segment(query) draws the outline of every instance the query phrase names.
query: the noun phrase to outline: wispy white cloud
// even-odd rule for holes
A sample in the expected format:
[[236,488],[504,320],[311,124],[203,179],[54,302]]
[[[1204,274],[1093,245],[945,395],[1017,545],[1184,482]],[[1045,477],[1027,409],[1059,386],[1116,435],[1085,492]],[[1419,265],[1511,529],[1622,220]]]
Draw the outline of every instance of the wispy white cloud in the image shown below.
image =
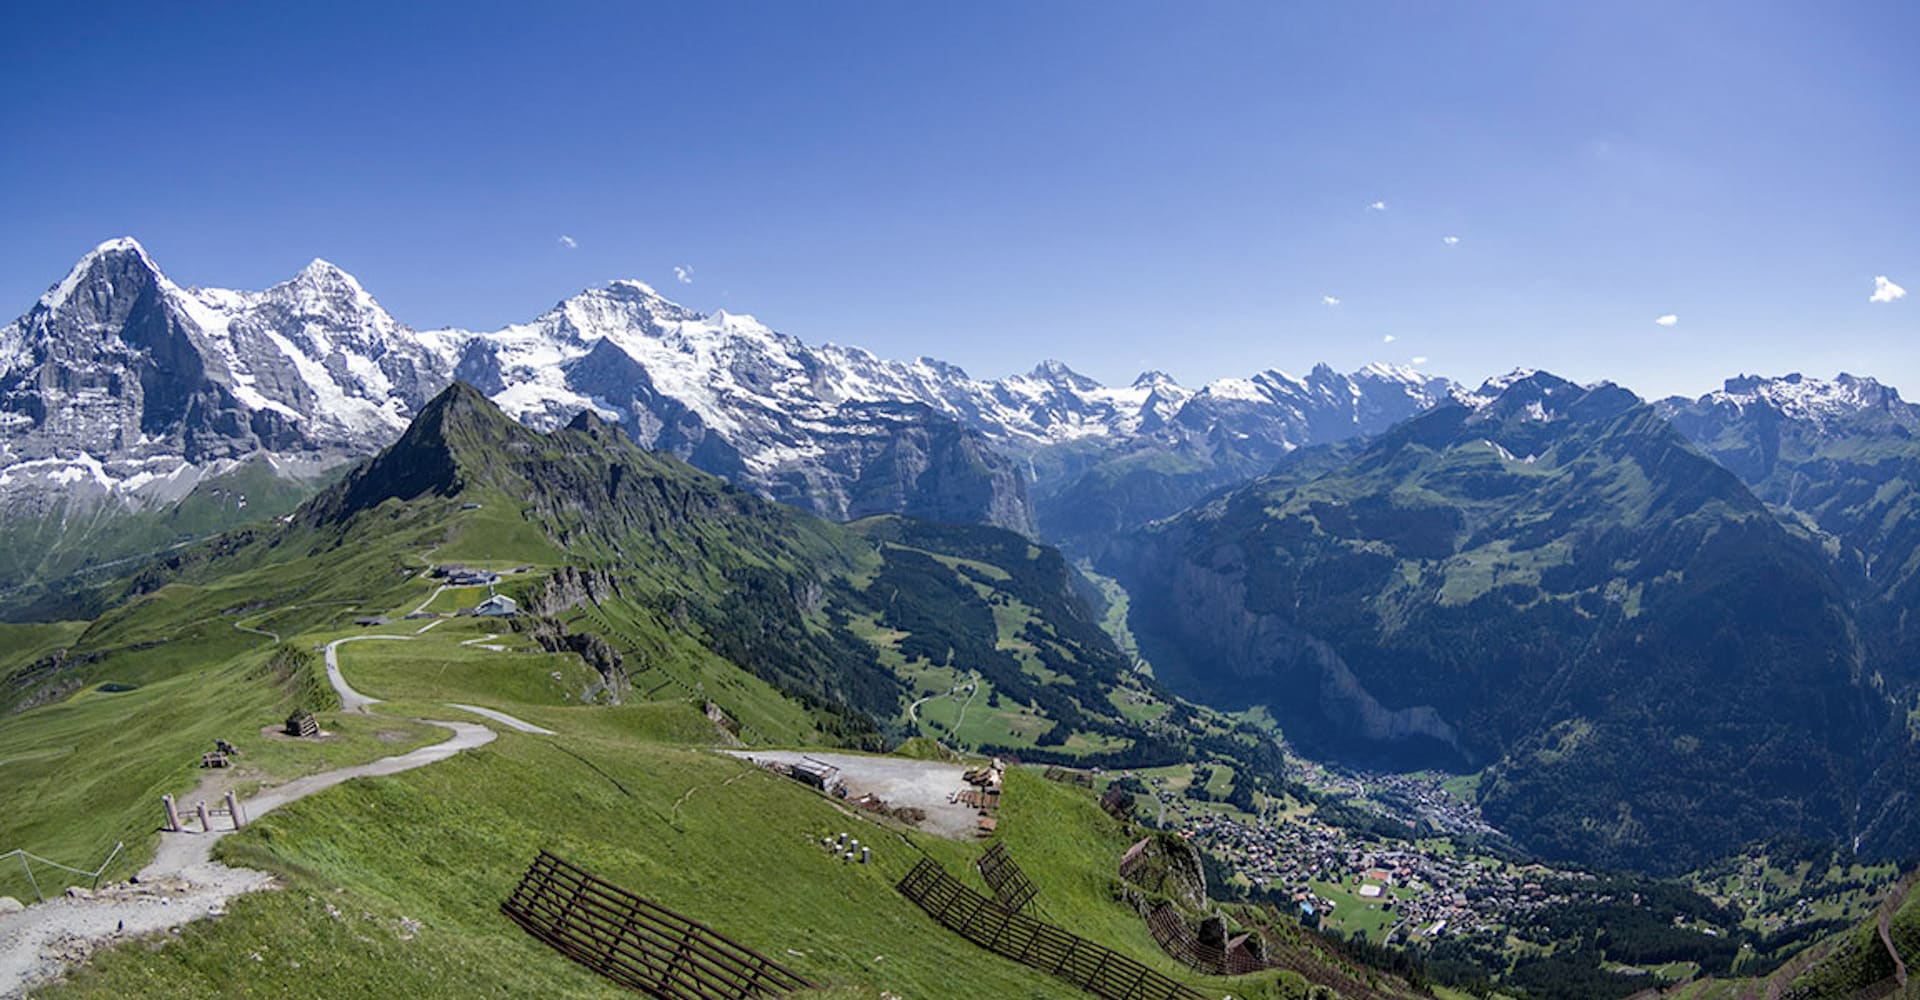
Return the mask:
[[1383,338],[1383,343],[1393,343],[1397,338],[1391,334],[1386,334]]
[[1457,246],[1460,242],[1460,237],[1453,235],[1447,235],[1442,237],[1442,242],[1447,246]]
[[558,242],[563,248],[570,249],[575,249],[578,245],[577,241],[569,235],[559,235]]
[[685,265],[678,265],[673,267],[673,271],[676,279],[679,283],[686,284],[693,284],[693,267]]
[[1411,364],[1416,365],[1421,365],[1426,364],[1430,359],[1426,356],[1416,356],[1411,359]]
[[1677,314],[1666,314],[1656,318],[1653,323],[1665,327],[1672,327],[1676,325],[1679,319]]
[[1382,200],[1377,200],[1367,205],[1369,211],[1381,212],[1388,211],[1388,204]]
[[1889,303],[1904,297],[1907,293],[1903,287],[1893,282],[1887,277],[1883,275],[1874,277],[1875,290],[1868,300],[1873,303]]
[[1341,299],[1335,296],[1329,295],[1323,295],[1321,300],[1324,305],[1330,307],[1335,307],[1341,305]]

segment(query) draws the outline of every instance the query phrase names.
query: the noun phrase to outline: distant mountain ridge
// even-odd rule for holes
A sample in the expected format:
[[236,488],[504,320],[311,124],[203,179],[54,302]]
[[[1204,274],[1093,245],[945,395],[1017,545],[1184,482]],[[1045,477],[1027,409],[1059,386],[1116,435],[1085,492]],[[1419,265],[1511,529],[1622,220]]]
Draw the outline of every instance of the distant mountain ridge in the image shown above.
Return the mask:
[[[805,344],[744,315],[695,313],[634,280],[585,290],[531,321],[488,332],[413,329],[395,319],[350,274],[321,259],[264,292],[182,287],[171,281],[137,241],[121,237],[90,250],[18,320],[0,329],[0,519],[54,526],[116,510],[155,510],[250,461],[296,484],[391,443],[429,398],[457,378],[475,384],[511,415],[538,429],[557,428],[588,408],[622,427],[638,444],[674,454],[755,492],[839,520],[883,513],[1006,527],[1031,535],[1048,522],[1070,540],[1173,512],[1212,488],[1255,473],[1299,445],[1382,429],[1455,393],[1452,382],[1385,365],[1342,376],[1321,365],[1304,379],[1273,371],[1188,389],[1153,371],[1124,387],[1106,387],[1050,360],[1025,375],[982,381],[935,359],[889,362],[857,347]],[[1105,504],[1116,470],[1124,494],[1089,532],[1078,527],[1088,504]],[[0,588],[29,575],[45,541],[22,548],[21,569],[0,566]],[[127,553],[108,545],[73,553],[63,567]],[[242,507],[243,492],[231,491],[233,520],[282,511]]]
[[1300,453],[1274,473],[1142,531],[1102,563],[1132,595],[1132,629],[1164,681],[1187,697],[1222,706],[1269,705],[1290,737],[1317,751],[1429,766],[1448,757],[1487,775],[1478,795],[1489,820],[1533,850],[1586,863],[1674,872],[1767,838],[1800,836],[1845,842],[1890,798],[1868,787],[1878,734],[1897,708],[1873,679],[1847,596],[1816,539],[1783,523],[1736,476],[1699,452],[1652,407],[1616,385],[1581,386],[1542,372],[1491,380],[1465,405],[1442,405],[1358,446]]

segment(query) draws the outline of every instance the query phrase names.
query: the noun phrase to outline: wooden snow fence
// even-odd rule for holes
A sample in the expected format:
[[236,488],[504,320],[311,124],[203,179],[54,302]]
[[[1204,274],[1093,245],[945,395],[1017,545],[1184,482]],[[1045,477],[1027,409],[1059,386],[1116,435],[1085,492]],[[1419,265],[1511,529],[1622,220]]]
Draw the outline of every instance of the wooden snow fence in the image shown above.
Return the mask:
[[1206,996],[1109,948],[1017,912],[1010,911],[958,881],[931,859],[922,859],[897,886],[898,890],[941,924],[990,951],[1058,977],[1105,1000],[1207,1000]]
[[501,909],[506,916],[557,951],[618,984],[667,1000],[732,1000],[781,996],[814,986],[794,972],[702,925],[610,884],[543,850]]
[[983,878],[992,890],[996,900],[1002,908],[1012,911],[1024,910],[1037,894],[1037,889],[1007,852],[1002,842],[994,842],[976,863]]
[[1093,775],[1085,771],[1057,766],[1047,766],[1042,775],[1048,780],[1063,783],[1073,784],[1085,787],[1092,787],[1094,783]]
[[1157,943],[1172,957],[1198,972],[1208,975],[1225,976],[1245,975],[1265,970],[1270,966],[1244,946],[1223,948],[1203,942],[1181,914],[1171,905],[1162,902],[1148,915],[1149,928]]

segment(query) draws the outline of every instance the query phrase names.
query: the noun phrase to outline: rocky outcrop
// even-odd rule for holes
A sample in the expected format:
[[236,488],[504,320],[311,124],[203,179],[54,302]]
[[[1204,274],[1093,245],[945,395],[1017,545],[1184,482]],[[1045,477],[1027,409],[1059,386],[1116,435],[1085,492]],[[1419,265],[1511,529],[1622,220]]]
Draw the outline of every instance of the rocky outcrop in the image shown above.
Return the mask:
[[1453,726],[1435,706],[1422,704],[1390,709],[1363,684],[1332,646],[1297,623],[1277,615],[1257,612],[1248,607],[1247,563],[1241,546],[1227,543],[1202,560],[1180,559],[1162,569],[1168,580],[1154,635],[1159,642],[1185,646],[1186,656],[1168,665],[1209,664],[1216,673],[1185,679],[1215,691],[1227,688],[1263,691],[1285,686],[1317,698],[1316,713],[1347,736],[1374,743],[1400,743],[1422,739],[1436,741],[1471,759]]
[[631,681],[624,667],[624,655],[598,634],[570,632],[564,624],[553,618],[540,617],[524,621],[515,618],[513,625],[516,631],[524,630],[547,652],[576,654],[598,674],[598,680],[582,692],[582,703],[594,703],[602,700],[610,704],[621,704],[631,693]]
[[527,593],[527,610],[533,615],[543,617],[556,617],[584,604],[597,603],[619,595],[618,584],[605,570],[583,569],[569,565],[552,573],[541,581],[537,589]]
[[[1150,834],[1134,844],[1122,857],[1119,870],[1123,880],[1151,895],[1170,899],[1183,910],[1205,914],[1209,909],[1205,871],[1197,849],[1183,837],[1171,832],[1159,831]],[[1154,902],[1147,898],[1143,903],[1150,910]]]

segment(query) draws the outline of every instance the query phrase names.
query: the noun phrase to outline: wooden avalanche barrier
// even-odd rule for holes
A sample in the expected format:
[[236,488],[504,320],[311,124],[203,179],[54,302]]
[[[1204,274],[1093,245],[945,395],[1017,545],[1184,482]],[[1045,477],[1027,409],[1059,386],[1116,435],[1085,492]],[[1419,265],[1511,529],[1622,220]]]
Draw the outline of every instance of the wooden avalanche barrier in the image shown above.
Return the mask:
[[993,892],[997,902],[1005,909],[1013,911],[1023,910],[1037,894],[1037,889],[1007,852],[1002,842],[995,842],[977,862],[978,869]]
[[1172,957],[1198,972],[1209,975],[1230,976],[1244,975],[1262,971],[1271,966],[1244,947],[1222,948],[1204,943],[1176,909],[1163,902],[1151,912],[1148,918],[1149,929],[1158,944]]
[[744,1000],[751,997],[779,996],[814,987],[802,977],[707,927],[614,886],[543,850],[500,910],[532,935],[575,961],[621,985],[667,1000]]
[[1046,779],[1057,782],[1074,784],[1086,787],[1092,787],[1094,783],[1093,775],[1085,771],[1057,766],[1047,766],[1042,774]]
[[1204,995],[1109,948],[1003,907],[959,882],[932,860],[923,858],[896,887],[942,925],[997,954],[1061,978],[1106,1000],[1206,1000]]

